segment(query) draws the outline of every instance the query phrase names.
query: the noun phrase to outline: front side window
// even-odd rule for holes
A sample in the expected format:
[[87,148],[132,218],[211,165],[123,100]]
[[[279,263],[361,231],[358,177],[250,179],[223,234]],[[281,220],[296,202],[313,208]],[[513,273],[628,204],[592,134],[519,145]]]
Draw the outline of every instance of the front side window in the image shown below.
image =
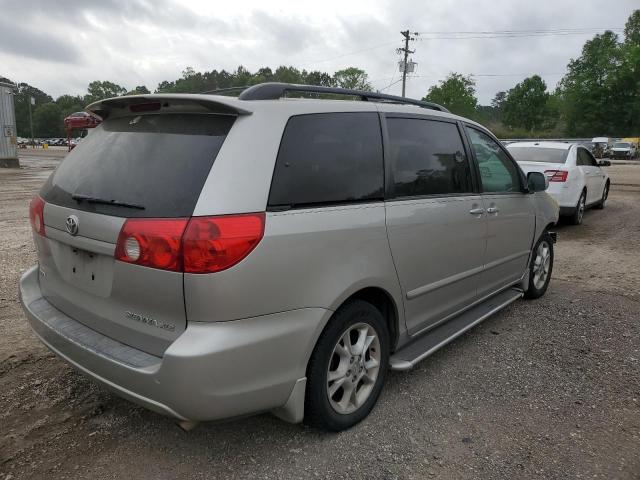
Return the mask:
[[425,119],[389,118],[387,122],[389,137],[389,150],[394,182],[394,193],[396,197],[407,197],[429,195],[444,195],[468,193],[473,191],[469,162],[466,156],[460,134],[456,124]]
[[467,127],[468,136],[476,157],[479,169],[483,192],[488,193],[496,193],[521,192],[520,175],[517,167],[494,140],[484,133],[474,128]]
[[269,199],[269,207],[297,208],[332,204],[381,200],[384,193],[384,176],[381,131],[377,113],[350,113],[303,114],[292,117],[285,128],[276,162]]

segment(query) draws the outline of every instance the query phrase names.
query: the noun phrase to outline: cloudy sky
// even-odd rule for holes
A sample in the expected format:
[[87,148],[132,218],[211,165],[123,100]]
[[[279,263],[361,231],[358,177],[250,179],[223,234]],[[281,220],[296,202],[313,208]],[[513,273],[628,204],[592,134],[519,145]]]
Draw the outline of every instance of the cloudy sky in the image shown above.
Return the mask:
[[[27,82],[56,97],[64,93],[82,94],[91,80],[109,80],[131,89],[137,85],[146,85],[152,92],[161,80],[175,80],[188,65],[199,71],[217,69],[234,70],[239,64],[253,71],[262,66],[291,65],[309,70],[333,71],[354,65],[366,70],[374,87],[393,94],[400,93],[397,47],[401,46],[400,29],[422,33],[410,46],[417,51],[412,57],[418,63],[414,78],[408,80],[407,95],[419,97],[451,71],[475,75],[480,103],[488,104],[496,91],[508,89],[527,76],[538,72],[552,88],[561,77],[569,60],[579,55],[583,43],[593,36],[595,30],[621,29],[639,0],[484,0],[375,0],[366,1],[324,0],[320,2],[289,1],[141,0],[0,0],[0,75],[18,82]],[[558,29],[583,29],[587,34],[542,35],[531,31],[548,31]],[[476,38],[487,34],[452,32],[491,32],[528,31],[530,36],[499,34],[498,38]]]

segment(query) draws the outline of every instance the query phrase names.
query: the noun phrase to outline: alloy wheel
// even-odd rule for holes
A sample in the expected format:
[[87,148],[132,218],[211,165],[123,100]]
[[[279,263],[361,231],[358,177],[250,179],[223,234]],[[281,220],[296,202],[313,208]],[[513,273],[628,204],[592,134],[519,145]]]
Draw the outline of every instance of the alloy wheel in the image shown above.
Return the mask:
[[550,245],[544,240],[540,242],[536,251],[536,255],[533,266],[533,283],[536,289],[540,289],[543,288],[547,280],[549,274],[551,259]]
[[338,414],[348,414],[352,413],[362,406],[370,396],[379,374],[381,359],[380,341],[377,333],[373,327],[366,323],[358,323],[349,327],[340,337],[332,352],[329,362],[327,373],[327,395],[331,406]]

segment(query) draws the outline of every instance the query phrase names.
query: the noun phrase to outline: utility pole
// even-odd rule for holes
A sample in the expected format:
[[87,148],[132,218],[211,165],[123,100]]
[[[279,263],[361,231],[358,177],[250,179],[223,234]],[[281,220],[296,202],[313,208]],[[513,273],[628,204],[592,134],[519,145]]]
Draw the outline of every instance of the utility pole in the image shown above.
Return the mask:
[[30,126],[31,138],[31,142],[32,148],[34,145],[33,124],[32,119],[32,103],[35,103],[35,99],[29,93],[28,98],[29,114]]
[[[409,30],[399,32],[404,36],[404,48],[398,48],[396,53],[403,53],[403,59],[400,63],[400,70],[402,73],[402,97],[405,97],[406,85],[406,77],[407,73],[413,72],[416,64],[413,62],[408,60],[408,55],[416,52],[409,50],[409,42],[415,40],[411,33]],[[414,32],[413,35],[417,36],[419,32]]]

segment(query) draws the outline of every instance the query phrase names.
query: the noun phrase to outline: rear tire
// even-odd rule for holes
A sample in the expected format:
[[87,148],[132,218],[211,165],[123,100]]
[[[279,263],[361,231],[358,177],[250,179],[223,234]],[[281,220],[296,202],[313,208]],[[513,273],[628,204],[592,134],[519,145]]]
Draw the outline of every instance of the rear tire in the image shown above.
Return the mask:
[[533,250],[531,261],[529,267],[529,281],[528,288],[524,296],[528,299],[535,299],[544,295],[548,287],[552,275],[554,255],[553,246],[553,240],[546,230],[536,244]]
[[603,193],[601,201],[596,205],[596,208],[600,209],[604,209],[606,200],[607,200],[609,192],[610,187],[610,183],[611,182],[607,181],[603,190]]
[[583,219],[586,208],[586,190],[583,190],[580,196],[574,213],[570,218],[571,223],[574,225],[578,225],[582,224]]
[[305,411],[304,422],[308,425],[331,431],[340,431],[350,428],[365,418],[371,411],[376,403],[382,389],[388,368],[389,356],[389,335],[385,319],[379,310],[371,304],[362,300],[351,300],[337,310],[320,336],[311,357],[307,370],[307,387],[305,397]]

